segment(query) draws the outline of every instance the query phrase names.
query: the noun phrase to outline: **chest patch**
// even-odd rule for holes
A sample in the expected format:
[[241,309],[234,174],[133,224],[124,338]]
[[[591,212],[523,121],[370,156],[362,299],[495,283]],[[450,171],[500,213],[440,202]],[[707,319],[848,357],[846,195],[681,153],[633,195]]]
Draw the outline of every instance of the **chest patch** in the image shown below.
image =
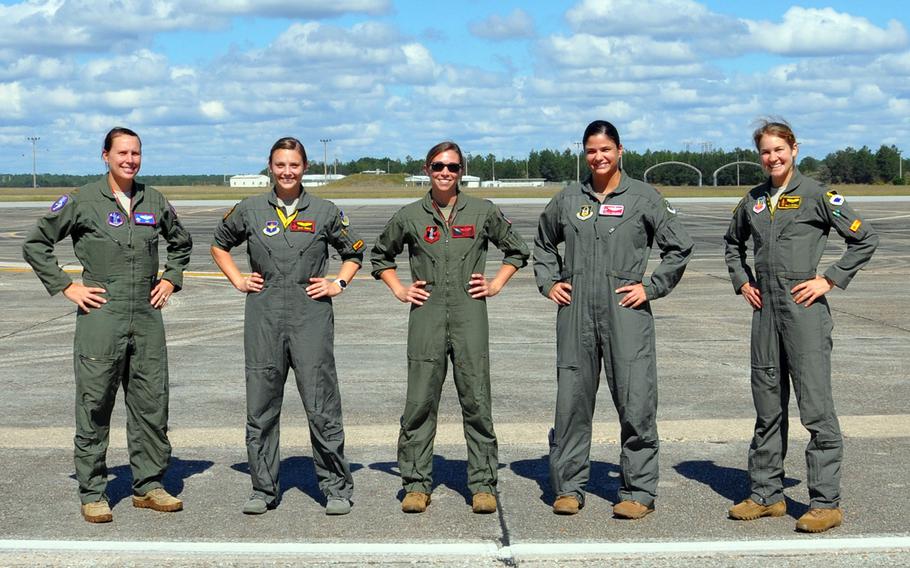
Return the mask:
[[622,216],[624,212],[624,205],[610,204],[602,204],[599,209],[599,215],[604,216]]
[[451,226],[452,238],[475,238],[475,225],[462,225],[460,226]]
[[801,204],[801,196],[791,196],[783,195],[779,198],[777,208],[780,209],[798,209]]
[[580,220],[586,220],[590,218],[594,215],[594,211],[592,205],[582,205],[578,213],[576,213],[576,217]]
[[293,232],[300,232],[315,233],[315,221],[302,220],[298,220],[294,219],[290,224],[290,230]]
[[275,235],[279,233],[280,229],[279,221],[271,220],[266,222],[265,226],[262,231],[265,235],[270,237]]
[[765,210],[767,206],[766,198],[763,196],[757,199],[753,207],[753,212],[758,214]]
[[425,230],[424,239],[426,242],[431,244],[437,242],[440,237],[440,231],[438,227],[434,225],[435,226],[427,226]]
[[133,214],[133,220],[134,224],[138,225],[142,225],[153,226],[156,224],[156,218],[153,213],[135,212]]
[[123,215],[119,212],[110,212],[107,218],[107,223],[112,227],[119,227],[123,225],[124,221]]

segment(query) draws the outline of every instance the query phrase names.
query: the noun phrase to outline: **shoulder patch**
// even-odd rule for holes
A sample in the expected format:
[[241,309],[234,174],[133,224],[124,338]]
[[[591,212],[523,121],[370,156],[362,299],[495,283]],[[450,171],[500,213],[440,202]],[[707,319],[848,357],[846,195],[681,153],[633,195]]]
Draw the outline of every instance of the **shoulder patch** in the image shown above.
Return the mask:
[[670,203],[667,199],[663,199],[664,203],[668,212],[674,215],[678,214],[677,213],[677,209],[673,208]]
[[64,194],[57,199],[50,207],[50,212],[55,213],[63,209],[67,205],[70,200],[70,196],[68,194]]
[[223,217],[223,220],[227,220],[234,212],[237,206],[238,205],[234,205]]
[[845,197],[841,195],[837,194],[837,192],[832,190],[827,192],[826,195],[830,204],[834,206],[838,206],[842,205],[845,201]]
[[348,217],[344,212],[344,211],[339,209],[340,223],[341,221],[342,226],[346,227],[349,226],[350,222]]

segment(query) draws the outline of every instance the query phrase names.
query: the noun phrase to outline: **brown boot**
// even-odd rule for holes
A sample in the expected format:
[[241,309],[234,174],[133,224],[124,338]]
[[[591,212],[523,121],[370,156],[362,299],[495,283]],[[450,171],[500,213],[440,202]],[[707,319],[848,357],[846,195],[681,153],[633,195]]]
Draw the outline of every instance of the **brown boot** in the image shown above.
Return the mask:
[[820,533],[841,525],[843,520],[843,516],[842,511],[838,508],[812,508],[798,519],[796,526],[796,530],[801,532]]
[[421,492],[408,492],[402,502],[402,511],[406,513],[421,513],[425,512],[431,500],[430,494]]
[[100,500],[98,501],[81,505],[81,513],[85,520],[86,521],[92,523],[106,523],[112,521],[112,513],[108,503],[106,500]]
[[553,513],[561,515],[574,515],[578,513],[581,507],[579,500],[574,495],[561,495],[555,501],[553,507]]
[[779,517],[785,515],[787,511],[786,502],[783,500],[770,505],[762,505],[749,498],[735,505],[729,509],[728,514],[731,519],[740,520],[755,520],[764,517]]
[[473,512],[477,514],[487,514],[494,513],[497,508],[496,498],[493,494],[485,492],[480,492],[473,495],[472,506]]
[[640,519],[654,511],[654,507],[648,507],[634,500],[628,500],[617,503],[613,508],[613,515],[618,518],[634,520]]
[[183,506],[183,502],[179,499],[172,496],[162,488],[156,488],[149,491],[143,496],[134,495],[132,498],[133,506],[139,508],[146,508],[161,512],[174,512],[182,510]]

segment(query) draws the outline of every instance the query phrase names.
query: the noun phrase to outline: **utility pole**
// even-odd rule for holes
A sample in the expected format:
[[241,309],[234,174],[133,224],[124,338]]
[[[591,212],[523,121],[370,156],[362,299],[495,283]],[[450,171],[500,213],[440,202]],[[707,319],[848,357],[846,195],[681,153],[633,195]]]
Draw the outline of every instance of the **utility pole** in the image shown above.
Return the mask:
[[576,154],[576,182],[579,183],[580,181],[580,151],[582,144],[581,142],[574,142],[573,144],[577,147]]
[[495,155],[491,154],[492,160],[492,181],[495,181]]
[[468,176],[468,163],[471,156],[471,152],[465,152],[465,170],[464,177]]
[[899,173],[898,177],[901,181],[903,184],[902,163],[901,150],[897,148],[898,159],[899,169]]
[[327,175],[328,171],[327,166],[327,144],[333,140],[326,138],[324,139],[320,139],[324,146],[324,184],[327,183]]
[[32,143],[33,149],[33,189],[37,189],[37,178],[36,174],[37,170],[36,165],[36,151],[37,143],[41,138],[36,136],[31,136],[26,138],[26,139]]

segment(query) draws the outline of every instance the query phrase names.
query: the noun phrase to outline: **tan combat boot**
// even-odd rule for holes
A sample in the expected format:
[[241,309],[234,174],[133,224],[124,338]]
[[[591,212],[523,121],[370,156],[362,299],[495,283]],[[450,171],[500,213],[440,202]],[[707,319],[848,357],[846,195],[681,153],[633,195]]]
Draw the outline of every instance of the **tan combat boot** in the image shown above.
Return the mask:
[[613,508],[613,515],[618,518],[634,520],[640,519],[654,511],[654,508],[646,506],[634,500],[628,500],[617,503]]
[[92,523],[106,523],[112,521],[112,513],[108,503],[106,500],[101,500],[96,502],[81,504],[81,513],[85,521]]
[[581,507],[579,500],[574,495],[561,495],[555,501],[553,507],[553,513],[561,515],[573,515],[578,513]]
[[740,520],[755,520],[764,517],[779,517],[785,515],[787,511],[785,501],[780,501],[768,506],[762,505],[749,498],[735,505],[729,509],[728,514],[731,519]]
[[492,493],[480,492],[473,495],[472,509],[475,514],[488,514],[493,513],[497,510],[496,498]]
[[133,496],[132,500],[134,507],[141,508],[146,508],[161,512],[174,512],[182,510],[183,506],[183,502],[179,499],[172,496],[162,488],[156,488],[149,491],[144,496]]
[[431,500],[430,494],[421,492],[408,492],[402,502],[402,511],[406,513],[421,513],[425,512]]
[[796,524],[796,530],[801,532],[820,533],[841,525],[843,520],[843,516],[842,511],[838,508],[813,508],[799,518]]

